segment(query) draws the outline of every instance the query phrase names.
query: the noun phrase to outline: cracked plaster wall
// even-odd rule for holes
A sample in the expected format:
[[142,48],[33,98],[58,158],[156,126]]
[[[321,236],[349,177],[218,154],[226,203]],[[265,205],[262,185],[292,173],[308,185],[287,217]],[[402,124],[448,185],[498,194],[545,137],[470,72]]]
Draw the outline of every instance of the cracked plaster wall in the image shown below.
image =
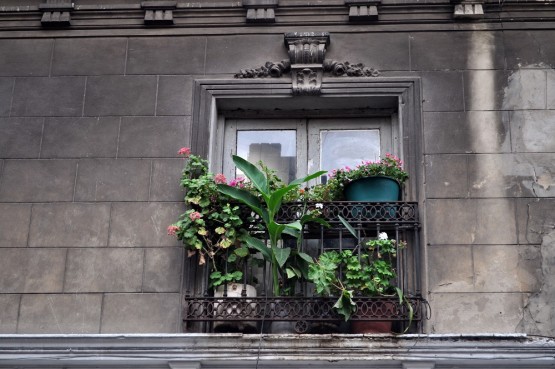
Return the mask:
[[[555,297],[555,201],[555,72],[548,63],[554,51],[544,32],[501,32],[493,34],[476,32],[465,40],[464,50],[467,58],[467,70],[462,74],[464,90],[462,112],[425,112],[425,140],[426,170],[428,283],[430,301],[435,314],[428,326],[429,331],[438,333],[519,332],[551,336],[555,335],[555,309],[552,303]],[[515,45],[527,39],[526,45]],[[444,137],[439,127],[447,131]]]

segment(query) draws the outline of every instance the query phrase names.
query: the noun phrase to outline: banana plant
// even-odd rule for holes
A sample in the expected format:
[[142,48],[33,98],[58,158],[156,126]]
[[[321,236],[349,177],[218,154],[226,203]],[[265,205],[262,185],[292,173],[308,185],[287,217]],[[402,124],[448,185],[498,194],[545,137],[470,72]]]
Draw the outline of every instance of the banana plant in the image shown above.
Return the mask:
[[265,173],[249,162],[239,156],[233,155],[232,159],[237,168],[241,170],[253,185],[260,197],[244,189],[222,184],[218,184],[218,190],[222,193],[249,206],[262,220],[266,229],[270,243],[269,247],[260,239],[250,236],[246,237],[247,244],[261,253],[271,266],[273,294],[277,296],[281,295],[279,276],[279,270],[285,270],[288,276],[299,276],[301,271],[286,267],[289,260],[294,258],[297,262],[305,262],[307,266],[313,262],[311,257],[297,249],[293,250],[288,247],[279,247],[279,241],[285,233],[297,239],[302,236],[303,224],[309,220],[325,224],[324,220],[304,214],[301,219],[285,224],[277,223],[276,217],[281,207],[285,195],[292,191],[299,189],[300,185],[326,173],[326,171],[320,171],[303,178],[299,178],[284,186],[277,189],[272,189]]

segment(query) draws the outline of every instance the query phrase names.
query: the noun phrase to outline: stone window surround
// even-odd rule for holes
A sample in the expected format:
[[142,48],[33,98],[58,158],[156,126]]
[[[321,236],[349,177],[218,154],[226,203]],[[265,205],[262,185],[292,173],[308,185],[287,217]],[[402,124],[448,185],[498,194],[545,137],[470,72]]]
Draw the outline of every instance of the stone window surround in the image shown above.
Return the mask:
[[228,111],[243,112],[247,113],[254,106],[260,106],[256,113],[258,117],[275,116],[274,106],[279,106],[283,117],[301,113],[311,114],[310,106],[325,106],[326,110],[350,116],[352,112],[370,106],[375,109],[394,109],[393,124],[397,124],[400,135],[399,152],[404,161],[405,168],[411,175],[405,187],[405,200],[422,202],[422,168],[421,89],[420,77],[323,77],[321,95],[314,96],[293,97],[291,83],[288,78],[226,79],[207,79],[199,78],[194,81],[192,126],[192,135],[191,139],[193,151],[212,160],[211,156],[219,121],[223,118]]

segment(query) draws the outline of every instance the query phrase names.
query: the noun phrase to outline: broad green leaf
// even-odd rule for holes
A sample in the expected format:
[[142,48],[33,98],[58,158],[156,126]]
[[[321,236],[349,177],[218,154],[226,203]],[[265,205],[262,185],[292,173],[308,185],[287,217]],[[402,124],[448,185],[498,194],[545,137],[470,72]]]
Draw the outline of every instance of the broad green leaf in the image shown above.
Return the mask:
[[302,230],[302,225],[300,221],[296,221],[291,223],[285,224],[285,227],[292,229],[294,229],[300,231]]
[[256,196],[249,192],[245,190],[224,184],[218,184],[217,187],[218,191],[221,193],[244,203],[250,207],[256,212],[260,214],[262,207],[262,205]]
[[297,239],[301,236],[300,231],[299,231],[295,229],[289,228],[285,228],[283,231],[283,233],[287,234]]
[[405,297],[401,289],[395,286],[395,290],[399,298],[399,303],[403,305],[403,301],[407,307],[409,315],[409,321],[407,327],[404,331],[403,333],[405,333],[409,330],[413,320],[414,316],[414,310],[412,305],[409,300]]
[[280,188],[272,193],[268,201],[268,210],[273,214],[275,214],[279,208],[282,202],[283,197],[289,192],[297,187],[299,187],[295,185],[290,185]]
[[295,179],[294,181],[290,182],[290,185],[296,185],[301,184],[305,182],[307,182],[313,179],[321,176],[327,173],[327,171],[323,170],[324,171],[319,171],[303,178]]
[[234,253],[240,257],[244,257],[248,256],[249,252],[248,248],[246,247],[241,247],[234,250]]
[[269,193],[269,188],[268,181],[264,173],[251,163],[239,156],[233,154],[232,158],[237,168],[241,170],[249,179],[254,186],[264,195],[262,196],[268,197]]
[[346,220],[342,217],[339,215],[338,217],[342,223],[357,240],[359,239],[358,236],[358,235],[353,227],[349,224],[347,220]]
[[246,236],[245,239],[249,247],[253,248],[261,253],[265,260],[271,261],[272,259],[271,249],[267,247],[267,245],[262,241],[258,239],[251,236]]
[[218,191],[225,195],[242,202],[251,208],[255,212],[262,217],[265,222],[268,222],[268,214],[257,197],[245,190],[229,186],[225,184],[218,184],[217,187]]
[[333,307],[338,311],[338,313],[344,316],[346,322],[350,318],[351,314],[356,310],[356,305],[352,299],[353,295],[353,290],[343,290],[339,298]]
[[298,252],[298,256],[302,259],[308,262],[308,263],[312,263],[314,262],[311,256],[307,254],[302,252]]
[[310,214],[305,214],[299,220],[301,224],[305,224],[309,222],[315,222],[320,224],[326,227],[328,227],[330,226],[328,222],[323,219],[316,216],[314,216]]
[[276,260],[280,268],[284,268],[283,267],[287,261],[291,252],[291,248],[275,248],[273,249],[272,249]]
[[274,222],[270,222],[267,226],[268,230],[269,233],[271,238],[275,238],[276,240],[280,238],[282,233],[286,227],[285,225]]
[[288,267],[286,268],[287,278],[289,279],[297,277],[297,278],[301,278],[301,271],[298,269],[294,267]]

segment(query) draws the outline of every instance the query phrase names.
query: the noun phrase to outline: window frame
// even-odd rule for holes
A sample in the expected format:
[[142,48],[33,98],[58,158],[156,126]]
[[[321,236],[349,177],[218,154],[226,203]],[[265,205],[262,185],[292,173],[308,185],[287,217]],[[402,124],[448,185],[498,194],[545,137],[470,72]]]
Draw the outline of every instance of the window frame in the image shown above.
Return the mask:
[[[284,112],[284,118],[231,118],[220,120],[224,127],[219,127],[224,133],[219,142],[215,143],[214,147],[223,147],[222,156],[214,157],[214,166],[220,168],[220,164],[216,162],[219,157],[222,162],[221,171],[227,178],[235,178],[235,173],[231,155],[236,154],[237,148],[238,132],[254,130],[259,131],[286,130],[294,130],[296,134],[296,177],[302,177],[321,169],[322,131],[363,130],[375,130],[379,131],[380,147],[380,156],[387,152],[398,155],[397,145],[398,139],[396,131],[393,127],[391,116],[342,117],[328,118],[286,118],[288,112]],[[367,160],[374,160],[378,158],[363,158]],[[318,183],[321,179],[316,179],[313,183]],[[339,168],[328,168],[330,170]]]

